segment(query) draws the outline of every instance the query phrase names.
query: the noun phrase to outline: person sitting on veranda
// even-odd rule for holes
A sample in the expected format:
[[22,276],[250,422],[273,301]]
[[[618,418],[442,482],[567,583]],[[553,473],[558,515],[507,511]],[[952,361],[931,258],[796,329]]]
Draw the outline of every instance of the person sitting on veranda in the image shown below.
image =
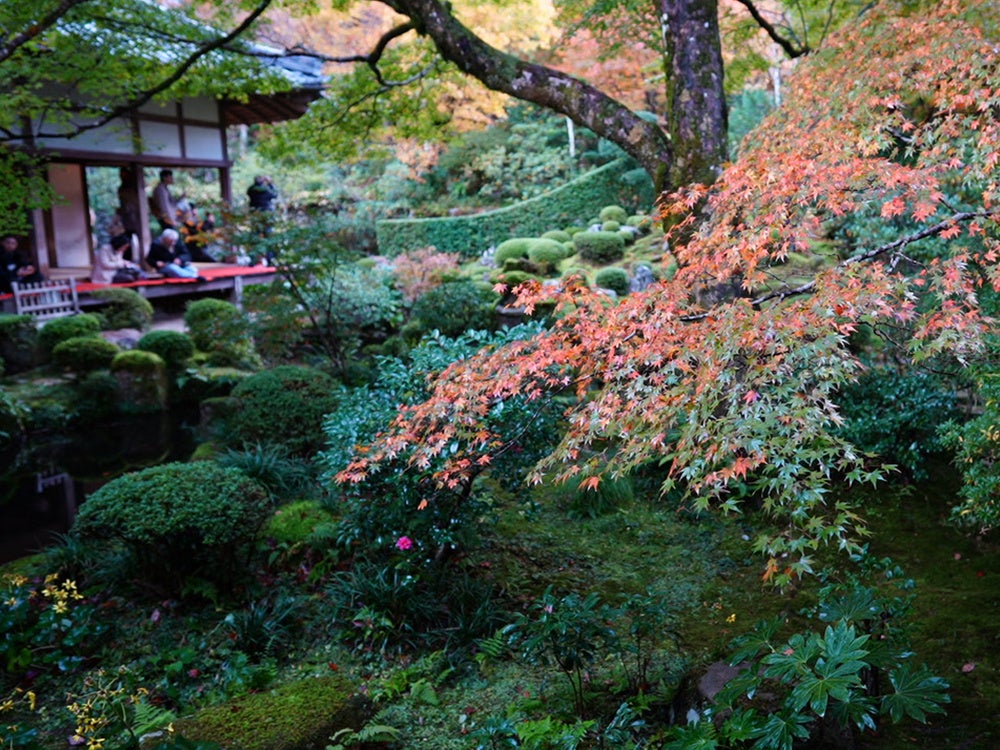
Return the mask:
[[197,207],[185,198],[180,200],[177,205],[180,216],[179,232],[186,250],[194,262],[216,262],[216,258],[206,251],[206,247],[213,238],[213,232],[215,228],[214,216],[210,211],[203,220],[199,217]]
[[24,259],[18,249],[18,238],[12,235],[5,235],[0,243],[0,293],[13,293],[12,282],[25,283],[33,283],[43,281],[44,277],[30,262]]
[[178,278],[196,278],[200,280],[204,280],[198,273],[197,269],[191,264],[190,257],[178,251],[177,246],[180,233],[173,229],[165,229],[156,241],[152,242],[146,260],[150,267],[167,277]]
[[112,237],[108,245],[102,245],[95,254],[94,263],[91,273],[91,281],[96,284],[115,284],[128,283],[146,278],[145,274],[138,265],[128,260],[124,256],[127,250],[131,249],[131,237],[126,231]]

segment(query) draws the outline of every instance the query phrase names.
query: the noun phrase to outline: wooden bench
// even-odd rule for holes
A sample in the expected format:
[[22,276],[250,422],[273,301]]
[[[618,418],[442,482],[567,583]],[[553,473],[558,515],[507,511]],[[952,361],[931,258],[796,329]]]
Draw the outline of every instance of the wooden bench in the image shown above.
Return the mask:
[[19,315],[29,315],[41,321],[78,314],[80,310],[75,278],[28,283],[12,282],[15,307],[15,313]]

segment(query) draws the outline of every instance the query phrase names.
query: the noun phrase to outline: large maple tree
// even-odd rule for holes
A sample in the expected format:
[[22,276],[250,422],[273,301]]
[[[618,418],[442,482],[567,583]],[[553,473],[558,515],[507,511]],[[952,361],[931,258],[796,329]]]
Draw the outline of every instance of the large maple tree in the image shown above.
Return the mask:
[[[882,1],[800,66],[789,101],[755,132],[739,158],[712,184],[691,184],[672,193],[662,205],[685,240],[675,250],[680,269],[674,278],[615,302],[598,292],[572,284],[557,294],[555,322],[541,335],[457,362],[440,374],[427,401],[401,410],[393,425],[339,477],[355,484],[391,465],[408,465],[432,472],[437,488],[462,492],[513,444],[490,426],[490,418],[506,400],[569,397],[565,433],[556,449],[536,467],[531,479],[574,481],[586,486],[657,463],[666,470],[664,489],[680,488],[694,507],[738,511],[751,501],[773,517],[773,529],[755,542],[767,558],[766,576],[780,583],[812,570],[814,548],[827,543],[854,550],[864,530],[860,515],[835,489],[843,483],[880,479],[881,472],[837,433],[836,391],[862,367],[850,337],[862,324],[886,332],[914,359],[945,358],[963,365],[981,357],[993,322],[980,308],[981,297],[999,288],[996,166],[1000,158],[1000,78],[996,50],[1000,40],[1000,12],[995,3],[948,0],[932,4]],[[883,240],[860,238],[832,257],[824,240],[832,225],[859,214],[868,217],[874,238],[880,225],[892,228]],[[550,299],[551,292],[526,285],[519,298],[528,309]],[[819,270],[806,279],[788,263],[791,254],[813,260]]]

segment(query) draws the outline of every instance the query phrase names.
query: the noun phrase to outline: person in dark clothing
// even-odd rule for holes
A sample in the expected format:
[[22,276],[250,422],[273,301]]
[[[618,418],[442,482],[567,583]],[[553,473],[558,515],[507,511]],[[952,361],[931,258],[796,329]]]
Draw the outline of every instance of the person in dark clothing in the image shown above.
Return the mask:
[[176,278],[196,278],[200,281],[205,281],[198,273],[197,269],[191,264],[190,257],[177,249],[179,234],[176,230],[166,229],[161,234],[159,238],[152,243],[146,257],[146,262],[154,269],[165,276]]
[[197,262],[217,262],[215,258],[204,249],[213,239],[212,233],[215,228],[214,216],[210,211],[203,220],[199,217],[197,207],[184,199],[178,203],[178,208],[181,214],[181,222],[179,229],[184,246],[192,261]]
[[269,176],[257,175],[247,191],[250,208],[255,211],[269,212],[274,210],[276,201],[278,196],[278,192]]
[[44,277],[31,263],[24,259],[18,251],[18,239],[12,235],[3,236],[0,249],[0,293],[12,293],[14,288],[10,285],[14,282],[25,283],[33,283],[43,281]]

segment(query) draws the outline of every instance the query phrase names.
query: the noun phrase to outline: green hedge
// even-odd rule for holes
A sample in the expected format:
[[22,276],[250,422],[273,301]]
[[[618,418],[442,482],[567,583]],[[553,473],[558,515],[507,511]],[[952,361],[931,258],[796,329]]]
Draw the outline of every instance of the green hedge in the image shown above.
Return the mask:
[[651,181],[647,180],[637,188],[626,184],[620,179],[629,162],[621,158],[543,195],[497,210],[469,216],[379,221],[375,227],[380,254],[390,257],[422,247],[433,246],[440,252],[458,253],[465,258],[474,258],[490,247],[514,236],[529,237],[578,222],[582,216],[589,216],[596,206],[606,206],[610,204],[630,204],[644,210],[651,208],[655,198]]

